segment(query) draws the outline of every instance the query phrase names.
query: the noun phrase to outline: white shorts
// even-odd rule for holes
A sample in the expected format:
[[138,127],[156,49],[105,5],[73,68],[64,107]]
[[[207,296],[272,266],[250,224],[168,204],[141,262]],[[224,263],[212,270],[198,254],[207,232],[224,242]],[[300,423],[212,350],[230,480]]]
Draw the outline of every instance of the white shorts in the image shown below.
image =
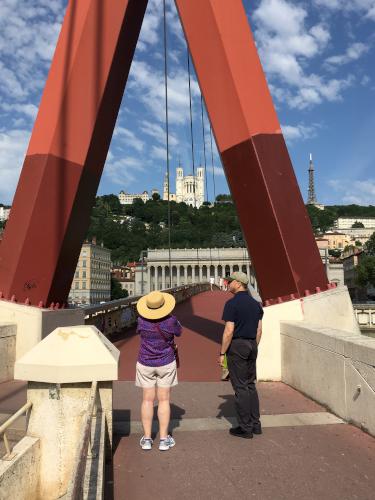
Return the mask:
[[135,385],[143,388],[162,387],[166,388],[174,386],[178,384],[177,371],[176,360],[171,363],[163,366],[157,367],[152,367],[143,365],[137,361],[136,368],[136,376]]

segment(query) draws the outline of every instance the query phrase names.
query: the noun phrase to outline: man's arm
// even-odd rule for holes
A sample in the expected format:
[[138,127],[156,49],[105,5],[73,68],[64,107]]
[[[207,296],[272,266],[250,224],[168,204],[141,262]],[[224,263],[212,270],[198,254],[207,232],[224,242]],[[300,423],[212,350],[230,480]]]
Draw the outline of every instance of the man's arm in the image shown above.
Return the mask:
[[219,363],[221,365],[223,365],[224,357],[224,355],[227,351],[232,340],[235,326],[234,322],[228,321],[226,321],[222,339],[221,352],[220,350]]
[[262,333],[262,321],[261,319],[258,323],[256,338],[257,345],[259,345],[261,339]]

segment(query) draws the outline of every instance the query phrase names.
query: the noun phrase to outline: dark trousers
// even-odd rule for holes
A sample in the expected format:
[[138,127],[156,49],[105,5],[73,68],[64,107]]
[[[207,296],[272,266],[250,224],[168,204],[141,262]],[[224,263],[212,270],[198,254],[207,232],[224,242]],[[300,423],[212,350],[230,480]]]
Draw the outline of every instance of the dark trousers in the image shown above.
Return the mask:
[[230,379],[235,393],[235,403],[237,414],[238,423],[243,430],[247,432],[252,431],[253,426],[259,425],[259,399],[255,384],[256,380],[256,362],[258,350],[256,340],[246,339],[233,339],[227,353],[227,359]]

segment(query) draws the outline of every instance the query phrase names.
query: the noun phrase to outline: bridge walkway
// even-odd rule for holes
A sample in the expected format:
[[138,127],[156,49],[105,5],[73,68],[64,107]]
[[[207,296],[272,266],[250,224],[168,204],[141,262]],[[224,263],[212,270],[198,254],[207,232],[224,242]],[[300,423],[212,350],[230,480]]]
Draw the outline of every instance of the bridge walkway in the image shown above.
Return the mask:
[[[317,500],[348,499],[373,500],[375,488],[375,439],[353,426],[344,423],[321,406],[283,383],[263,382],[258,384],[264,433],[249,440],[234,438],[227,432],[235,420],[234,399],[230,382],[220,382],[220,370],[216,363],[223,326],[220,320],[223,305],[230,296],[223,292],[216,291],[202,293],[177,306],[176,314],[184,326],[179,345],[181,355],[180,384],[173,389],[171,429],[176,440],[177,446],[168,452],[159,452],[156,445],[150,452],[141,451],[138,443],[141,436],[140,415],[140,390],[134,386],[135,365],[139,342],[134,328],[115,342],[121,352],[119,375],[120,381],[114,383],[114,454],[112,464],[107,464],[105,498],[119,500],[141,500],[151,497],[158,500],[244,499],[275,500]],[[24,382],[13,381],[0,384],[0,417],[4,418],[24,404],[26,395]]]
[[317,404],[283,383],[266,382],[258,384],[264,433],[249,440],[229,436],[228,430],[235,421],[234,397],[230,382],[221,382],[217,360],[223,327],[221,315],[224,304],[231,295],[218,291],[202,293],[177,306],[175,312],[183,326],[183,335],[178,341],[182,367],[178,371],[180,384],[173,389],[171,429],[176,440],[176,447],[164,453],[157,449],[157,435],[154,448],[149,452],[141,450],[138,443],[141,436],[140,413],[141,391],[134,386],[135,368],[139,340],[134,329],[116,343],[121,352],[120,365],[120,381],[114,384],[114,422],[115,435],[113,467],[109,466],[107,473],[106,498],[138,500],[151,497],[159,500],[211,499],[253,499],[265,500],[284,499],[329,500],[337,498],[369,500],[374,498],[375,484],[375,440],[357,428],[346,424]]

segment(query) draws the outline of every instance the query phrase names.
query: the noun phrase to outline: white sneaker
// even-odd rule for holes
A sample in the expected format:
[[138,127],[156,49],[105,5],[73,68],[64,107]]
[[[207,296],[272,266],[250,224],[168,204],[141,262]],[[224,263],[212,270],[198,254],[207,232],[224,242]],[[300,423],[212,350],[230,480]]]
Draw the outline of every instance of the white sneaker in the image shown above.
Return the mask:
[[166,438],[162,439],[160,439],[159,448],[159,450],[164,451],[166,451],[175,446],[175,441],[172,436],[168,435]]
[[151,450],[153,442],[154,441],[150,438],[145,438],[147,437],[143,436],[140,441],[140,445],[143,450]]

